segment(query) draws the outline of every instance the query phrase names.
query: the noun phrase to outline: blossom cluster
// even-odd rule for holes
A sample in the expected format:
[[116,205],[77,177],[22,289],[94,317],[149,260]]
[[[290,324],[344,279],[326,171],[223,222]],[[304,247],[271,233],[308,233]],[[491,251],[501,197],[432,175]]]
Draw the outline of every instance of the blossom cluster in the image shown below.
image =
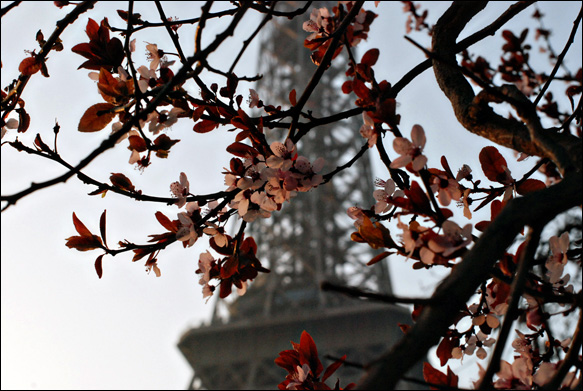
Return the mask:
[[[324,159],[318,158],[312,164],[305,156],[298,156],[296,146],[289,138],[285,143],[273,142],[270,146],[271,155],[266,158],[251,147],[246,148],[246,159],[232,158],[230,168],[224,172],[227,191],[236,193],[228,205],[234,211],[246,222],[251,222],[258,218],[270,217],[272,212],[281,209],[283,203],[296,196],[298,192],[305,192],[323,183],[323,176],[319,173],[324,165]],[[224,227],[210,221],[205,221],[206,227],[201,228],[199,222],[202,218],[203,212],[197,202],[186,202],[190,193],[189,182],[185,173],[181,173],[178,181],[173,182],[170,186],[171,193],[177,200],[175,204],[185,210],[178,213],[178,223],[175,233],[176,239],[183,242],[185,246],[191,247],[203,233],[212,237],[210,244],[216,251],[228,256],[216,261],[208,251],[200,255],[198,273],[203,274],[199,282],[203,287],[203,298],[211,297],[216,286],[208,283],[213,279],[217,279],[221,287],[221,299],[231,293],[231,285],[235,285],[240,296],[246,292],[247,281],[253,279],[259,271],[266,272],[255,256],[256,246],[252,238],[247,238],[246,255],[251,261],[241,264],[243,246],[237,248],[237,257],[232,254],[237,245],[235,240],[225,233]],[[208,204],[206,214],[211,213],[219,207],[216,199]],[[245,267],[226,267],[234,256],[237,260],[236,265]],[[227,208],[214,211],[219,218],[227,213]]]
[[266,158],[262,154],[249,155],[243,160],[236,158],[232,158],[230,170],[225,168],[225,183],[228,187],[226,191],[240,190],[228,206],[235,209],[244,221],[251,222],[258,218],[270,217],[273,211],[280,210],[283,203],[296,196],[298,192],[306,192],[322,183],[324,177],[319,173],[324,165],[324,158],[318,158],[312,164],[305,156],[298,156],[296,145],[288,138],[285,143],[275,141],[269,146],[272,154]]

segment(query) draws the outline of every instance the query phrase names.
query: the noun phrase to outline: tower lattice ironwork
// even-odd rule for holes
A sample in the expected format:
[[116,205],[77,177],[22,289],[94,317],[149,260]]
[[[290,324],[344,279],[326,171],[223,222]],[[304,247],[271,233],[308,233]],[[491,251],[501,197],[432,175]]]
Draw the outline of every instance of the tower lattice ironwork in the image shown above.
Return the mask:
[[[246,230],[257,240],[261,262],[272,271],[259,276],[250,286],[246,294],[232,302],[218,301],[211,325],[187,331],[179,343],[179,347],[196,372],[190,388],[231,389],[274,389],[285,377],[285,371],[275,366],[273,361],[281,350],[290,349],[289,340],[299,341],[300,332],[305,329],[314,337],[321,353],[340,356],[346,353],[351,361],[367,362],[380,354],[401,335],[397,323],[408,323],[410,318],[406,310],[396,306],[377,305],[322,291],[319,286],[323,281],[359,287],[386,293],[392,292],[386,264],[366,265],[373,255],[367,246],[350,241],[350,235],[355,229],[345,210],[354,205],[368,206],[374,203],[371,166],[366,154],[348,169],[335,176],[332,181],[308,192],[299,194],[268,219],[253,222]],[[302,28],[303,18],[272,24],[260,44],[258,72],[263,76],[256,89],[261,99],[270,105],[289,105],[289,93],[294,88],[300,93],[308,83],[316,67],[310,59],[310,52],[302,45],[306,34]],[[358,133],[363,120],[360,116],[340,123],[313,128],[298,142],[298,154],[313,160],[322,156],[327,163],[322,172],[330,172],[356,155],[366,141]],[[354,98],[340,92],[346,62],[338,58],[326,72],[304,109],[316,119],[349,109]],[[337,373],[343,382],[357,381],[362,372],[348,366]],[[265,130],[268,141],[284,141],[287,130]],[[293,10],[302,5],[287,1],[285,6]],[[314,7],[332,6],[327,2],[313,2]]]

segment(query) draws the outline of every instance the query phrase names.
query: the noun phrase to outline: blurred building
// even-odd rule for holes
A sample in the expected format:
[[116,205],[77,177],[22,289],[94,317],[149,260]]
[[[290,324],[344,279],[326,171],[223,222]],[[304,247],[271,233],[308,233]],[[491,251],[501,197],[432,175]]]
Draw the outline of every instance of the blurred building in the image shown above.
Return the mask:
[[[322,281],[363,288],[382,293],[391,293],[391,286],[388,271],[384,263],[365,266],[374,255],[368,246],[350,241],[350,235],[355,229],[345,210],[356,204],[367,208],[374,204],[372,183],[373,179],[368,156],[364,155],[350,168],[341,172],[330,182],[306,193],[300,193],[269,219],[254,222],[248,226],[248,234],[254,237],[259,246],[258,257],[272,273],[259,275],[245,295],[233,301],[218,301],[211,325],[186,331],[177,344],[195,372],[189,388],[226,389],[277,389],[277,385],[285,379],[286,372],[273,363],[279,352],[291,348],[290,340],[299,343],[301,333],[304,329],[314,337],[324,368],[334,361],[323,356],[340,357],[346,353],[349,361],[364,364],[377,357],[402,336],[398,323],[411,324],[410,311],[402,307],[373,303],[319,290]],[[269,25],[269,30],[263,33],[258,70],[263,76],[256,89],[261,99],[268,104],[289,106],[289,93],[294,87],[299,97],[316,69],[303,42],[307,34],[301,24],[309,17],[308,13],[290,20],[279,20]],[[312,129],[298,144],[298,153],[312,160],[323,156],[327,163],[322,173],[327,173],[344,164],[356,155],[366,141],[359,133],[363,117]],[[304,110],[317,119],[352,108],[355,97],[345,95],[340,90],[347,62],[337,58],[314,92]],[[356,367],[344,366],[329,381],[332,385],[338,377],[342,386],[359,380],[364,371]],[[268,141],[284,141],[288,129],[265,129]],[[302,6],[305,2],[287,2],[278,6],[277,10],[292,10]],[[321,2],[314,2],[313,7],[326,6]]]

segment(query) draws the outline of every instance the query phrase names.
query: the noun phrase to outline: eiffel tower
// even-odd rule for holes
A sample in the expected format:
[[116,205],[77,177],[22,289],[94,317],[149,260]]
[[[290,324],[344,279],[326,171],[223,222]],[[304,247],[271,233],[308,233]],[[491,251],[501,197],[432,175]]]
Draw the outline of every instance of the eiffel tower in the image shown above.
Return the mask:
[[[337,293],[323,292],[319,285],[324,281],[363,288],[382,293],[391,293],[391,286],[388,271],[384,262],[369,267],[365,265],[374,255],[366,245],[351,242],[350,235],[355,229],[345,210],[357,204],[366,208],[374,203],[370,162],[366,154],[352,166],[334,177],[332,181],[309,192],[299,194],[268,219],[252,222],[247,231],[258,243],[258,258],[272,273],[259,275],[244,296],[229,302],[217,300],[211,325],[186,331],[177,345],[195,371],[189,389],[277,389],[277,385],[285,379],[286,372],[273,363],[279,352],[291,348],[290,340],[298,342],[302,330],[309,331],[316,343],[321,356],[341,357],[344,353],[351,362],[366,363],[377,357],[402,336],[396,323],[411,323],[409,312],[404,308],[348,298]],[[310,52],[302,45],[306,35],[301,26],[306,17],[297,17],[289,21],[276,21],[264,35],[260,46],[258,70],[263,76],[256,89],[261,99],[268,104],[289,106],[288,94],[294,88],[300,93],[307,84],[316,67],[310,59]],[[363,119],[359,118],[312,129],[298,143],[298,153],[313,161],[322,156],[328,164],[321,172],[329,172],[350,160],[366,142],[358,133]],[[330,115],[350,108],[355,97],[343,95],[340,90],[346,62],[338,57],[325,74],[305,108],[316,118]],[[344,366],[334,374],[341,379],[341,387],[358,380],[365,373],[356,367]],[[283,141],[286,131],[265,129],[268,141]],[[293,10],[304,5],[297,2],[278,3],[278,10]],[[314,2],[313,7],[331,6],[330,2]],[[323,360],[325,367],[332,362]]]

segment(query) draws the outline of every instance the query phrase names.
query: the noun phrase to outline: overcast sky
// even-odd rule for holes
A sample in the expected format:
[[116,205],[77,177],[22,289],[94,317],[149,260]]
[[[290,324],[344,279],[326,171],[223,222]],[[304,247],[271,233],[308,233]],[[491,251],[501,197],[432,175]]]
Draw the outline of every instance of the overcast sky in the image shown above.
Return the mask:
[[[205,305],[195,272],[199,254],[207,248],[202,240],[189,250],[174,245],[160,255],[161,278],[145,273],[142,260],[132,264],[130,253],[103,259],[103,279],[97,278],[93,265],[98,251],[82,253],[65,247],[65,238],[76,235],[71,218],[73,211],[93,233],[98,231],[99,215],[107,209],[107,238],[110,245],[124,239],[143,244],[148,235],[163,232],[153,216],[159,210],[174,219],[177,207],[137,202],[112,194],[103,198],[86,196],[94,189],[72,178],[68,182],[40,191],[21,200],[2,214],[1,247],[2,389],[184,389],[193,373],[176,346],[182,332],[209,319],[213,301]],[[124,26],[114,10],[127,8],[127,2],[103,2],[84,15],[62,35],[64,51],[51,53],[47,64],[51,78],[33,75],[22,97],[32,118],[30,129],[18,138],[29,146],[38,132],[50,146],[56,119],[61,126],[58,147],[63,158],[74,165],[97,146],[106,133],[81,134],[76,130],[80,118],[89,105],[101,102],[95,83],[88,78],[88,69],[76,70],[85,59],[69,51],[76,43],[88,41],[84,30],[89,16],[99,23],[106,15],[112,26]],[[147,194],[169,196],[169,184],[178,179],[180,172],[187,172],[194,195],[224,190],[222,171],[230,159],[224,148],[233,140],[223,131],[202,135],[192,133],[192,124],[186,121],[174,125],[167,135],[183,140],[172,149],[168,160],[155,159],[154,164],[142,173],[128,164],[129,153],[124,146],[105,153],[83,171],[106,182],[111,172],[122,172]],[[401,128],[407,137],[414,123],[422,124],[427,134],[427,152],[432,166],[439,167],[439,158],[445,154],[454,171],[466,163],[479,171],[476,151],[489,144],[465,131],[454,121],[450,105],[439,92],[430,70],[419,77],[400,94],[398,112],[403,116]],[[26,55],[24,50],[39,50],[34,36],[40,28],[47,38],[52,33],[56,21],[62,19],[73,7],[57,8],[50,2],[25,2],[2,18],[2,88],[18,76],[18,65]],[[378,80],[386,79],[393,83],[424,58],[423,54],[403,39],[405,18],[400,3],[382,2],[375,11],[373,1],[364,6],[378,13],[367,42],[362,42],[361,53],[375,46],[382,51],[374,72]],[[1,158],[2,195],[12,194],[28,187],[31,182],[45,181],[66,171],[53,162],[15,152],[4,145]],[[556,50],[561,50],[570,32],[572,19],[579,12],[580,2],[543,2],[539,7],[549,16],[544,22],[553,30]],[[439,273],[413,273],[410,263],[390,260],[395,293],[411,296],[423,296]],[[254,12],[249,12],[238,30],[239,39],[232,39],[210,59],[230,59],[236,44],[251,33],[258,20]],[[147,65],[144,53],[147,42],[158,44],[160,48],[173,48],[164,30],[136,35],[138,65]],[[201,4],[163,2],[167,16],[186,18],[198,16]],[[257,45],[252,45],[236,70],[237,75],[253,75],[257,61]],[[152,3],[136,2],[135,9],[147,20],[158,21],[157,13]],[[530,169],[531,164],[514,163],[513,154],[501,149],[517,178]],[[580,66],[581,34],[566,65],[574,72]],[[187,52],[192,49],[193,27],[185,26],[179,30]],[[433,24],[447,5],[444,1],[430,4],[429,22]],[[477,16],[471,25],[480,28],[493,21],[496,12]],[[499,34],[476,47],[476,51],[489,47],[499,50],[502,41]],[[517,18],[512,25],[531,26],[533,8]],[[225,25],[211,20],[206,32],[207,37],[213,38]],[[387,170],[376,164],[376,175],[386,180]],[[430,46],[426,34],[413,35],[423,45]],[[488,9],[504,10],[510,3],[488,5]],[[245,97],[251,84],[242,83],[238,89]],[[2,141],[14,139],[14,134],[8,134]]]

